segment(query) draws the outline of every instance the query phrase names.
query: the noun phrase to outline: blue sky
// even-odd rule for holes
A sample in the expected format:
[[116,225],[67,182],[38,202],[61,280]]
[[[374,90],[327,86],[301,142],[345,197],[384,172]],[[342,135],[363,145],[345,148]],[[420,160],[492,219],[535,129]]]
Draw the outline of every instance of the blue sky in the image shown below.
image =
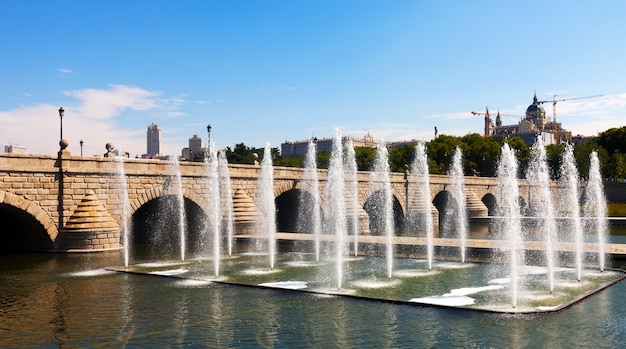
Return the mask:
[[[276,148],[285,140],[331,137],[336,127],[345,135],[362,136],[367,132],[379,139],[391,141],[415,139],[431,140],[436,126],[440,134],[459,135],[484,132],[482,116],[472,116],[470,111],[496,110],[522,116],[536,92],[540,100],[603,95],[599,97],[558,102],[556,119],[575,134],[593,135],[608,128],[626,126],[626,26],[624,1],[371,1],[365,0],[169,1],[157,0],[107,1],[22,1],[0,1],[0,34],[3,46],[0,58],[0,143],[26,147],[30,153],[56,154],[59,136],[58,107],[64,106],[63,137],[69,140],[71,154],[80,154],[79,141],[84,140],[84,155],[102,154],[108,141],[133,155],[146,153],[146,127],[153,122],[163,129],[163,154],[178,154],[194,133],[206,138],[206,124],[212,124],[211,139],[221,148],[239,143],[262,148],[266,141]],[[517,118],[505,118],[505,124],[517,123]],[[552,105],[546,104],[547,115],[552,117]]]

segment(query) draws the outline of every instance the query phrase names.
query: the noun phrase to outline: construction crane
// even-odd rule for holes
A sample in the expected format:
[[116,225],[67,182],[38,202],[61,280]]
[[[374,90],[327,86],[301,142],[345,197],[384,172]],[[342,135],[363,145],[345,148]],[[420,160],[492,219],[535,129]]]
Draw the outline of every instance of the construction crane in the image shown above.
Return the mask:
[[602,96],[604,95],[597,95],[581,97],[568,98],[560,99],[556,99],[557,95],[553,95],[553,100],[551,100],[537,101],[537,104],[541,104],[549,102],[552,102],[553,108],[553,136],[556,143],[559,144],[560,142],[560,136],[558,135],[556,119],[556,106],[557,102],[563,101],[574,100],[603,97]]
[[[480,112],[472,111],[471,114],[474,115],[484,115],[485,117],[485,123],[484,136],[490,136],[491,134],[491,121],[489,111],[487,105],[485,108],[485,112]],[[497,115],[499,116],[514,117],[523,118],[522,116],[504,113],[500,113],[499,109]]]

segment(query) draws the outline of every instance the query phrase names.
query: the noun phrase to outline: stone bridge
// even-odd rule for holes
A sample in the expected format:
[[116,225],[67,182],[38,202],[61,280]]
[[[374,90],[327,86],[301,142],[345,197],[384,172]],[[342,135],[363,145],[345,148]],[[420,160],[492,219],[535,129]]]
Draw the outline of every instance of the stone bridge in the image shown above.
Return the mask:
[[[173,212],[182,194],[189,240],[202,240],[201,236],[207,229],[207,207],[217,199],[208,190],[205,164],[184,161],[179,164],[161,160],[100,158],[73,156],[66,151],[58,156],[11,154],[0,154],[0,231],[3,247],[52,251],[96,251],[122,249],[122,225],[126,216],[133,225],[133,240],[148,239],[160,229],[173,229],[177,221]],[[396,235],[420,235],[412,227],[410,217],[421,214],[431,213],[437,225],[459,205],[446,205],[455,200],[449,190],[452,182],[448,176],[430,175],[430,208],[421,207],[416,199],[415,184],[408,174],[392,173],[390,177],[396,230]],[[233,205],[235,234],[250,234],[261,228],[256,223],[262,219],[256,204],[260,167],[252,165],[228,165]],[[279,231],[306,232],[306,228],[298,228],[296,217],[301,196],[313,202],[309,187],[303,180],[304,169],[275,167],[273,172],[277,227]],[[492,216],[497,203],[497,184],[495,178],[465,177],[466,206],[469,218]],[[370,183],[370,172],[358,172],[358,200],[359,234],[377,236],[380,217],[376,209],[376,199],[382,195],[380,189]],[[534,189],[521,179],[520,184],[520,203],[532,202]],[[324,215],[326,170],[319,170],[320,206]],[[221,197],[217,198],[224,218],[229,201],[222,181]]]

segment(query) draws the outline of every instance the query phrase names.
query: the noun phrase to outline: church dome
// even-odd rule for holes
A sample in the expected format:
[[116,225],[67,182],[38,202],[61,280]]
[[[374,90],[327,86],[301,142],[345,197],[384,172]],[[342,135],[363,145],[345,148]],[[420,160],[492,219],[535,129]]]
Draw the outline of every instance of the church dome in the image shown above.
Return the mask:
[[533,100],[533,103],[527,108],[526,113],[526,117],[527,121],[529,119],[536,120],[541,118],[545,118],[545,111],[541,104],[540,103],[539,104],[535,93]]

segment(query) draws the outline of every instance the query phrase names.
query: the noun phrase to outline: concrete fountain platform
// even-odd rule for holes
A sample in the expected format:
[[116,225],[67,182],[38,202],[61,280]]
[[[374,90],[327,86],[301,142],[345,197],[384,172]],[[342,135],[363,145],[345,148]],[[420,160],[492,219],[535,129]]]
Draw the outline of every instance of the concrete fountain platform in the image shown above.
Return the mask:
[[[333,268],[332,263],[318,263],[297,258],[289,261],[283,260],[273,269],[252,265],[268,255],[258,254],[253,257],[249,255],[224,258],[224,273],[217,277],[209,275],[213,261],[209,259],[199,259],[153,263],[145,263],[124,267],[107,268],[112,271],[157,277],[172,278],[205,284],[213,283],[241,287],[248,287],[286,292],[298,292],[319,296],[335,296],[406,305],[506,314],[533,314],[559,312],[623,280],[626,274],[618,270],[607,270],[603,272],[588,269],[580,282],[572,279],[574,271],[563,267],[554,294],[544,291],[529,290],[522,298],[519,306],[514,308],[507,301],[507,282],[505,278],[490,280],[479,280],[465,284],[456,284],[452,281],[464,278],[473,278],[469,275],[489,273],[479,269],[495,265],[491,263],[461,263],[436,261],[434,270],[423,269],[424,261],[411,259],[396,259],[398,266],[391,279],[372,275],[371,271],[353,274],[354,279],[345,280],[345,287],[338,289],[332,286],[332,282],[320,282],[313,279]],[[541,271],[536,268],[527,272],[530,284],[541,283]],[[355,258],[345,263],[352,263],[352,268],[359,263],[369,263],[369,258]],[[436,282],[441,282],[446,285],[430,287]],[[485,303],[485,299],[498,300],[493,303]],[[479,300],[476,304],[471,296]],[[230,265],[238,265],[236,270]]]

